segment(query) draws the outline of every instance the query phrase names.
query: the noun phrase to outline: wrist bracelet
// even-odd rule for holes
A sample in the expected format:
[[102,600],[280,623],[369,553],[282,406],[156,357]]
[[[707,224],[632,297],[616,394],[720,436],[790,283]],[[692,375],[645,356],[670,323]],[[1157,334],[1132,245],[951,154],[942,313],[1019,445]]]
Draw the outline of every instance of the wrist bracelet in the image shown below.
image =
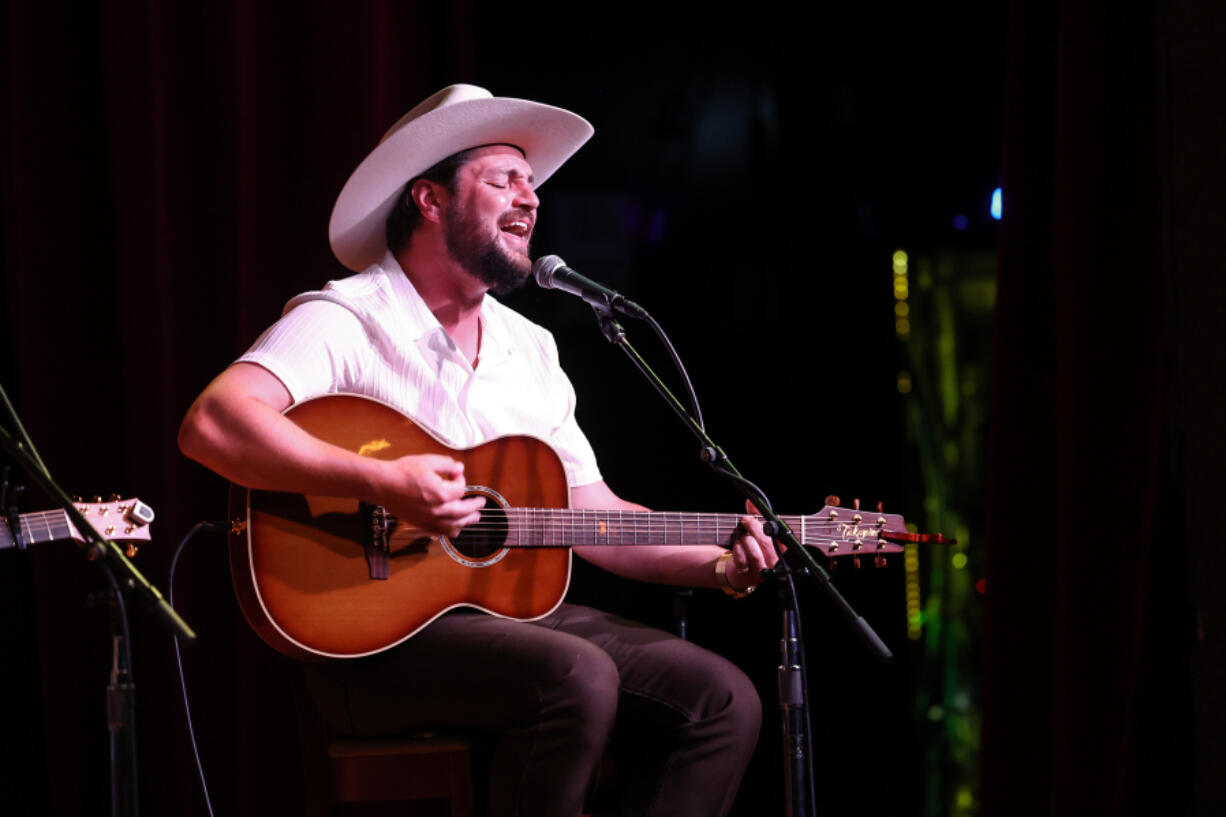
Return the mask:
[[726,551],[717,558],[714,565],[716,584],[725,594],[732,598],[744,598],[754,591],[755,586],[751,586],[743,590],[738,590],[732,586],[727,577],[726,568],[727,562],[733,558],[733,552]]

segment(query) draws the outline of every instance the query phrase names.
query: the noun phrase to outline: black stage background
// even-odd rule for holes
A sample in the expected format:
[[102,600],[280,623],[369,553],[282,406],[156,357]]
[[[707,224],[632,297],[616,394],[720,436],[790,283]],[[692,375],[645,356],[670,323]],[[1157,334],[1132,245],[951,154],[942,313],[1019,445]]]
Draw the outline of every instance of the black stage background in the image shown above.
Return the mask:
[[[596,138],[545,187],[536,245],[647,305],[672,334],[701,394],[711,432],[784,511],[813,512],[829,492],[876,499],[918,518],[924,497],[908,494],[887,259],[902,244],[1001,248],[992,414],[983,767],[984,814],[1209,813],[1222,804],[1219,692],[1222,670],[1221,558],[1207,544],[1219,474],[1223,290],[1213,252],[1221,229],[1223,68],[1215,50],[1224,12],[1189,2],[959,4],[937,11],[799,9],[782,2],[664,14],[664,4],[577,15],[475,3],[13,3],[4,5],[3,342],[0,376],[52,471],[69,492],[138,494],[157,509],[157,543],[143,550],[137,565],[164,590],[171,547],[194,522],[224,516],[225,484],[177,453],[174,432],[192,397],[274,319],[288,296],[343,273],[326,246],[327,214],[348,173],[390,123],[432,90],[460,80],[574,109],[596,124]],[[82,601],[98,577],[68,545],[0,555],[8,731],[1,797],[33,814],[104,814],[108,782],[103,688],[110,660],[106,619]],[[203,537],[184,558],[177,591],[180,610],[202,636],[187,658],[201,746],[219,814],[290,814],[300,812],[292,665],[267,651],[236,614],[221,540]],[[916,668],[905,637],[900,568],[840,573],[839,585],[900,655],[892,667],[875,667],[821,604],[808,604],[821,814],[918,814],[923,767],[907,699]],[[662,509],[736,509],[735,494],[703,471],[690,440],[574,299],[532,289],[510,302],[554,331],[580,398],[579,414],[615,491]],[[166,631],[134,607],[143,808],[146,814],[203,814]],[[744,784],[738,814],[781,814],[773,683],[777,629],[768,593],[737,603],[703,592],[694,601],[695,638],[737,659],[758,681],[768,708],[761,750]],[[577,593],[666,625],[672,596],[582,572]],[[983,210],[979,199],[1003,178],[1008,202],[1002,236],[985,216],[951,239],[950,214]],[[633,339],[666,369],[657,346],[638,330]]]

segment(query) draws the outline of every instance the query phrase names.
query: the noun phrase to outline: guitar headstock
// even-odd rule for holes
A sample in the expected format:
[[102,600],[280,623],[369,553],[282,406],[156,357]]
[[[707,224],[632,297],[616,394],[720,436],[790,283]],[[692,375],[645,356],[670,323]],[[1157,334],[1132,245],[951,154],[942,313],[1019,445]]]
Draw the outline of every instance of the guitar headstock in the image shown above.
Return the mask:
[[852,508],[843,507],[837,496],[830,496],[820,512],[803,518],[803,544],[816,547],[832,560],[850,555],[858,568],[861,557],[873,557],[875,566],[884,566],[886,554],[903,552],[907,543],[951,543],[955,541],[936,534],[921,534],[908,531],[903,516],[884,512],[882,503],[878,502],[873,510],[861,509],[859,499],[853,500]]
[[135,543],[151,539],[150,525],[154,518],[154,510],[138,498],[121,499],[114,495],[108,502],[96,496],[94,502],[74,502],[74,505],[103,539],[129,543],[125,553],[130,557],[135,555],[137,551]]

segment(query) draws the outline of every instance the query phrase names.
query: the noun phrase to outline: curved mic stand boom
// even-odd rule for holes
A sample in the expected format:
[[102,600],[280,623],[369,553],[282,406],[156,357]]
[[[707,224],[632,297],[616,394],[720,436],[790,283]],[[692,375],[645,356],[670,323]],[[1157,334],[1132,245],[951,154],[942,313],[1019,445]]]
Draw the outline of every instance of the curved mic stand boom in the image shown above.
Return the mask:
[[[777,579],[782,615],[781,661],[778,689],[783,728],[787,814],[791,817],[808,817],[815,814],[808,710],[805,699],[806,691],[804,647],[793,576],[806,576],[825,594],[868,650],[882,661],[891,660],[892,653],[863,617],[859,616],[833,585],[828,574],[797,539],[791,530],[774,512],[764,493],[738,471],[726,454],[707,434],[700,419],[696,419],[673,394],[628,341],[624,329],[614,316],[614,304],[584,297],[592,306],[602,333],[609,341],[623,350],[701,444],[700,458],[720,474],[733,482],[744,496],[754,504],[765,519],[764,528],[782,557],[776,567],[762,573]],[[623,313],[647,321],[672,353],[672,348],[659,325],[635,303],[635,310],[617,309]],[[696,414],[702,417],[691,392]],[[680,368],[680,362],[673,351],[674,360]]]

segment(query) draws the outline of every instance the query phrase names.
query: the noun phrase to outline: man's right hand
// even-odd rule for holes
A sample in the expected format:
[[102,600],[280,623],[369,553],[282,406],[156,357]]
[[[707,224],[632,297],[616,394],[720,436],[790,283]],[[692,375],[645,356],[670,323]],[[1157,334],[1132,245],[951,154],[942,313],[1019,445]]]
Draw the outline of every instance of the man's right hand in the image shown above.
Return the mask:
[[207,387],[190,409],[181,428],[179,441],[182,452],[233,482],[256,489],[359,498],[382,505],[399,519],[433,534],[457,535],[462,527],[478,520],[483,497],[465,498],[464,465],[448,456],[434,454],[412,455],[385,461],[359,455],[311,436],[283,415],[293,400],[287,388],[271,372],[256,364],[239,362],[228,368]]
[[424,454],[405,456],[387,463],[389,471],[385,496],[381,502],[398,520],[417,526],[430,533],[457,536],[462,528],[479,520],[486,499],[480,496],[465,497],[464,464],[444,455]]

